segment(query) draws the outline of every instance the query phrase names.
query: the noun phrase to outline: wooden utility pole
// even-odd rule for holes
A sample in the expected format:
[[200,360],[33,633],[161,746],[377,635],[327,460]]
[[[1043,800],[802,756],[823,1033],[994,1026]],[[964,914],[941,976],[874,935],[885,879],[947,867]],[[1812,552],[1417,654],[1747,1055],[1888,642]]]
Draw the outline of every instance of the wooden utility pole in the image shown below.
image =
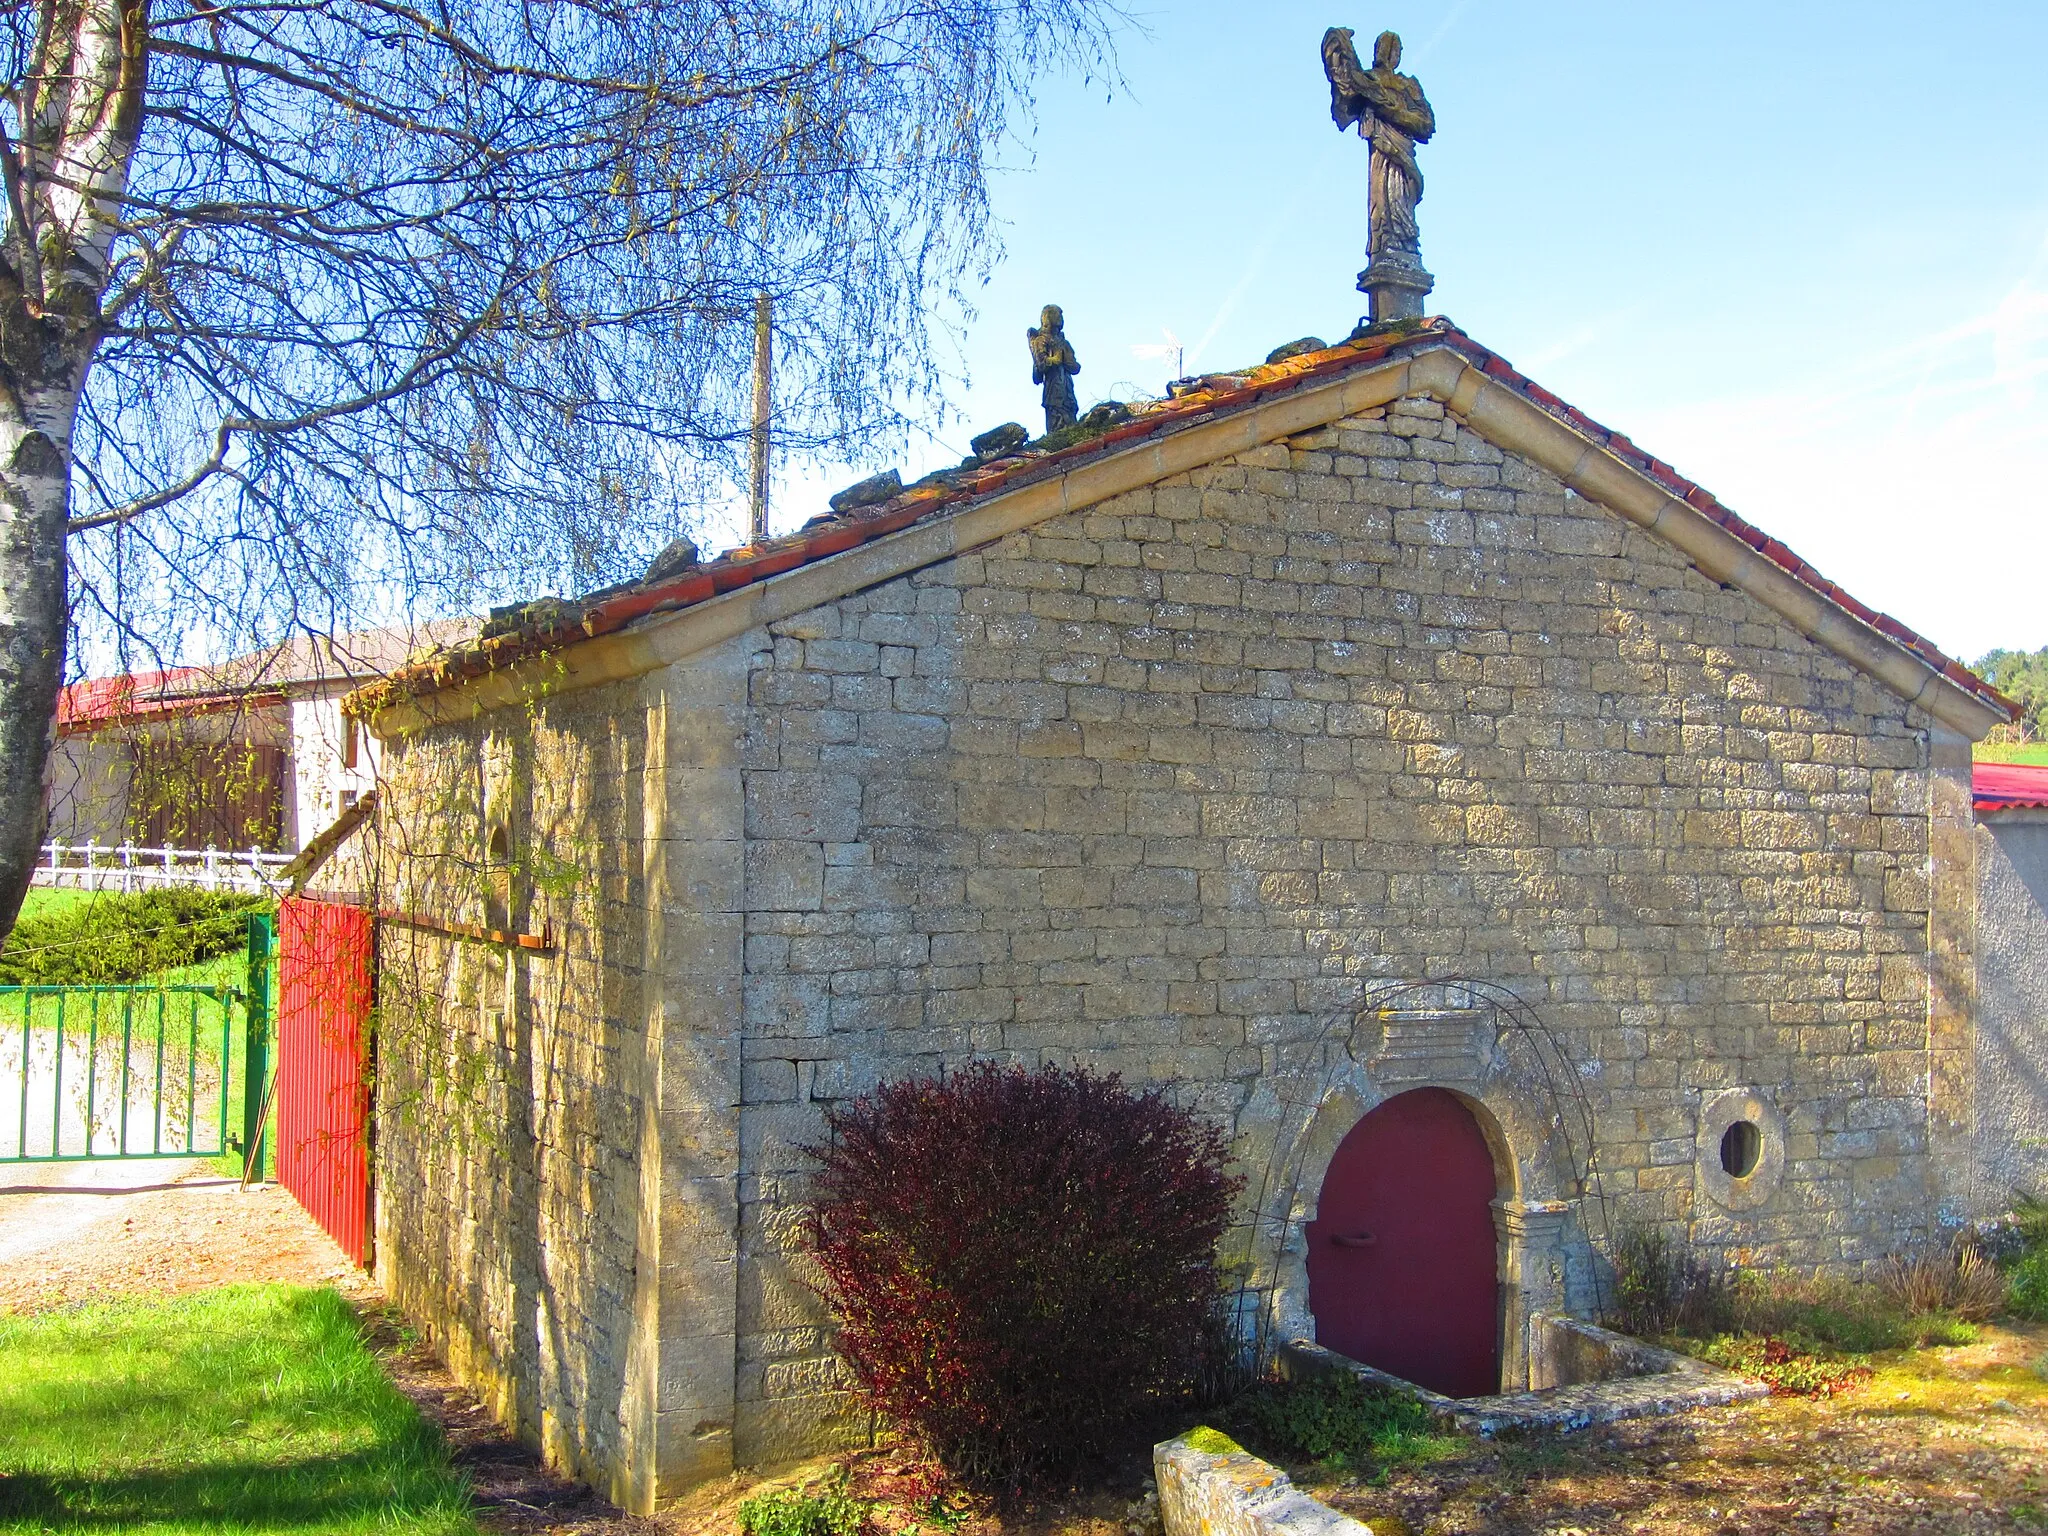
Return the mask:
[[764,293],[757,297],[755,312],[755,339],[753,369],[753,419],[751,435],[750,518],[750,542],[758,545],[768,537],[768,503],[770,424],[772,397],[772,310],[770,297]]

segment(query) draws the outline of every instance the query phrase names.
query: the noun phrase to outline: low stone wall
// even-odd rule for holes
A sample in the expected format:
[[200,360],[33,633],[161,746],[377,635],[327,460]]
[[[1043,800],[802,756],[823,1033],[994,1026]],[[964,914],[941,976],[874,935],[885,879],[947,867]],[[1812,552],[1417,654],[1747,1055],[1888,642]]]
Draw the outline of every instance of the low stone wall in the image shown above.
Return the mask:
[[1215,1430],[1198,1429],[1154,1447],[1154,1469],[1165,1536],[1372,1536],[1371,1526],[1343,1515],[1294,1488],[1286,1472],[1250,1454]]
[[1291,1380],[1346,1372],[1374,1386],[1413,1396],[1444,1424],[1484,1437],[1512,1430],[1570,1431],[1631,1418],[1659,1416],[1695,1407],[1723,1405],[1768,1396],[1767,1385],[1710,1364],[1572,1319],[1539,1314],[1531,1319],[1532,1380],[1540,1369],[1543,1386],[1532,1390],[1472,1398],[1447,1397],[1303,1339],[1283,1345],[1278,1363]]
[[1538,1313],[1529,1323],[1530,1391],[1666,1374],[1683,1369],[1689,1362],[1685,1358],[1632,1337],[1571,1318]]

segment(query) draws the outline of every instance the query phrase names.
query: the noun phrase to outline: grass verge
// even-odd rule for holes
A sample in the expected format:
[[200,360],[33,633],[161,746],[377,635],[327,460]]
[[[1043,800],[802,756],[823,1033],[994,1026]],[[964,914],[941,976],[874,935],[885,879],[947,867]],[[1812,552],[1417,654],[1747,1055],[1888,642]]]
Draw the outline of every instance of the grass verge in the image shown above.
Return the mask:
[[441,1437],[383,1375],[348,1304],[330,1290],[252,1284],[168,1300],[110,1303],[0,1320],[0,1532],[191,1533],[388,1533],[392,1536],[446,1536],[474,1532],[465,1482],[450,1469]]
[[1616,1304],[1608,1319],[1612,1326],[1764,1381],[1780,1396],[1831,1397],[1871,1381],[1876,1354],[1966,1346],[1978,1341],[1981,1322],[1996,1314],[2008,1301],[2009,1284],[1980,1250],[1960,1248],[1892,1260],[1874,1282],[1777,1268],[1727,1269],[1703,1262],[1675,1247],[1659,1227],[1624,1225],[1616,1240]]
[[1978,743],[1973,750],[1974,760],[1980,762],[2041,766],[2048,766],[2048,743],[2010,744]]

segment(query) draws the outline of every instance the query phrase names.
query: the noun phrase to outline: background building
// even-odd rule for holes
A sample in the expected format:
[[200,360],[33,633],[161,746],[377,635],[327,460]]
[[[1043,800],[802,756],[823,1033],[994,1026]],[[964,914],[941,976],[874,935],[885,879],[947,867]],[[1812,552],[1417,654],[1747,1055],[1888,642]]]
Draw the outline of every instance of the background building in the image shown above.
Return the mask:
[[343,695],[432,648],[474,635],[474,620],[372,629],[336,637],[306,636],[220,664],[89,680],[69,685],[60,697],[49,787],[47,842],[294,852],[375,784],[381,745],[339,709]]

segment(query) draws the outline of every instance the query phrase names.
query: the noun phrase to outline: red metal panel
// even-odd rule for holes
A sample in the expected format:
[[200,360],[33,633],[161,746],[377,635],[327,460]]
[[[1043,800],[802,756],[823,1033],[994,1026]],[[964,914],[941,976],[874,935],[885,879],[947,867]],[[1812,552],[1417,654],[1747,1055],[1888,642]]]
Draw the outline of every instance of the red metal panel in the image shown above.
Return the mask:
[[1307,1224],[1309,1290],[1317,1341],[1327,1348],[1454,1398],[1487,1395],[1500,1390],[1496,1239],[1490,1204],[1497,1190],[1491,1151],[1470,1111],[1453,1094],[1425,1087],[1395,1096],[1368,1113],[1339,1145],[1324,1179],[1316,1219]]
[[1974,763],[1974,803],[1977,812],[2048,807],[2048,766],[1987,763]]
[[367,1054],[372,996],[373,918],[367,910],[292,897],[281,902],[277,1088],[277,1163],[279,1180],[359,1266],[367,1262],[369,1234]]

